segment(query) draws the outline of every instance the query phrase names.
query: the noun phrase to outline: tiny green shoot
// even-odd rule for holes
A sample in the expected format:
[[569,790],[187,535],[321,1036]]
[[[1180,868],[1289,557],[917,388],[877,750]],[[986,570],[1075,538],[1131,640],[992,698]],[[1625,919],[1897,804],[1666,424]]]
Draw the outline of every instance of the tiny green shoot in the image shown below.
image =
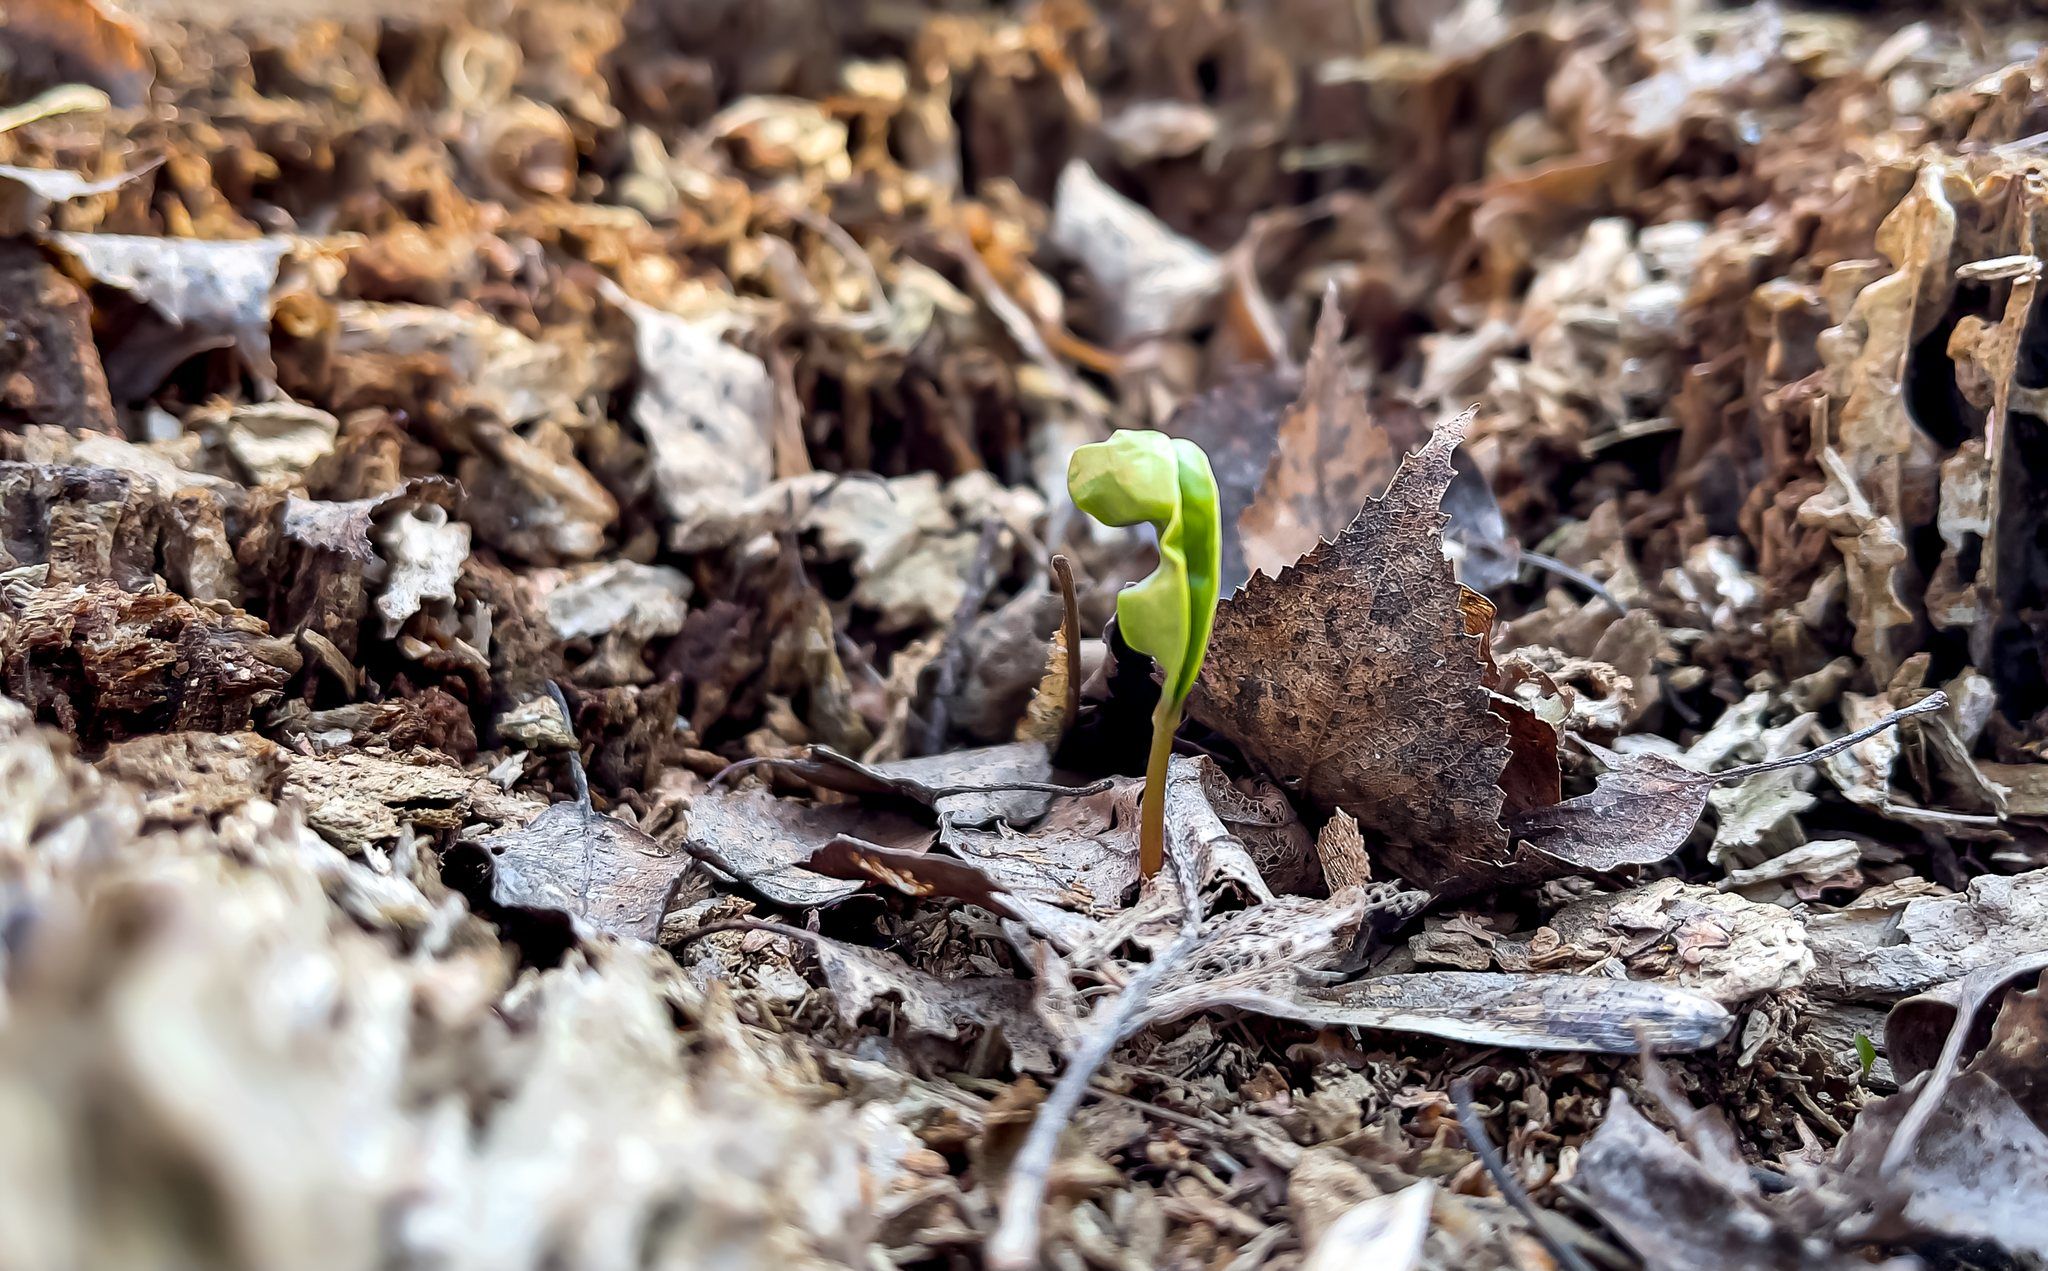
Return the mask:
[[1205,453],[1194,443],[1149,430],[1119,430],[1107,441],[1078,447],[1068,467],[1068,486],[1077,507],[1103,523],[1119,527],[1149,522],[1158,532],[1159,565],[1151,575],[1121,591],[1117,604],[1118,626],[1125,643],[1157,661],[1163,675],[1141,805],[1140,870],[1148,878],[1164,864],[1164,791],[1174,736],[1206,655],[1219,597],[1221,534],[1218,491]]
[[1862,1076],[1868,1077],[1873,1068],[1877,1058],[1877,1052],[1871,1037],[1859,1032],[1852,1039],[1859,1062]]

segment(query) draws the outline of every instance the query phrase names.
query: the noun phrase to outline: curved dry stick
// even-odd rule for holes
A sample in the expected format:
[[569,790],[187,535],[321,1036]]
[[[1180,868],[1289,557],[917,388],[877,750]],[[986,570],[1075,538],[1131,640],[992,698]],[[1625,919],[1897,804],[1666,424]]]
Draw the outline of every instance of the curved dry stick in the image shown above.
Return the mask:
[[1519,553],[1520,561],[1540,570],[1551,573],[1579,586],[1625,615],[1629,612],[1629,607],[1609,591],[1605,585],[1590,575],[1554,557],[1534,551],[1524,550]]
[[1172,944],[1126,984],[1113,1004],[1098,1011],[1099,1027],[1093,1028],[1039,1109],[1010,1169],[1001,1198],[999,1225],[984,1250],[985,1264],[995,1271],[1027,1271],[1039,1265],[1039,1217],[1060,1136],[1089,1091],[1095,1074],[1120,1041],[1144,1025],[1146,1009],[1154,987],[1201,942],[1202,904],[1197,887],[1175,860],[1172,865],[1183,896],[1182,928]]
[[1062,603],[1061,633],[1064,646],[1067,673],[1061,730],[1062,736],[1073,727],[1079,715],[1082,673],[1082,662],[1079,650],[1080,626],[1078,602],[1071,562],[1064,553],[1054,553],[1050,560],[1050,566]]
[[1568,1271],[1592,1271],[1586,1260],[1544,1226],[1539,1211],[1523,1186],[1507,1167],[1478,1117],[1472,1101],[1470,1080],[1460,1076],[1452,1082],[1449,1090],[1458,1123],[1471,1149],[1491,1176],[1503,1199],[1527,1221],[1532,1232],[1557,1263]]

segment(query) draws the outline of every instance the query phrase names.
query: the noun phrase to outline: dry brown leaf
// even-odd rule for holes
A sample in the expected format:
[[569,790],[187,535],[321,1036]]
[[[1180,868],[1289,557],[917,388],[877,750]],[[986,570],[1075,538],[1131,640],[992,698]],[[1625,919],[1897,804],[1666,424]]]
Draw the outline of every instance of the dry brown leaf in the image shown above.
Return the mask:
[[31,424],[114,433],[117,424],[105,373],[92,331],[92,308],[82,288],[60,273],[31,242],[0,240],[0,319],[5,321],[16,353],[0,380],[0,405],[12,419]]
[[1247,757],[1294,795],[1351,814],[1369,834],[1374,853],[1401,876],[1432,891],[1472,891],[1496,882],[1512,858],[1500,821],[1503,799],[1499,782],[1509,760],[1506,724],[1489,709],[1479,642],[1468,634],[1462,595],[1443,553],[1441,498],[1452,477],[1451,454],[1462,435],[1463,419],[1445,426],[1401,466],[1383,497],[1368,503],[1346,531],[1273,578],[1257,576],[1219,608],[1208,658],[1192,703],[1194,716],[1235,742]]
[[2016,969],[2037,975],[2044,959],[2037,954],[2010,967],[1995,967],[1974,973],[1957,985],[1958,1007],[1939,1058],[1898,1092],[1867,1107],[1839,1146],[1832,1165],[1873,1204],[1866,1221],[1855,1229],[1862,1238],[1897,1241],[1917,1234],[1978,1242],[2033,1259],[2048,1258],[2048,1215],[2035,1206],[2013,1204],[2016,1197],[2038,1195],[2048,1180],[2048,1103],[2042,1099],[2044,1038],[2048,1038],[2047,996],[2038,988],[2006,994],[1986,1037],[1978,1025]]
[[[1242,586],[1252,572],[1243,542],[1244,520],[1273,466],[1282,420],[1289,418],[1300,391],[1298,375],[1277,370],[1241,374],[1183,403],[1163,425],[1167,434],[1198,443],[1208,455],[1218,492],[1218,511],[1222,534],[1219,590],[1226,596]],[[1389,455],[1387,471],[1372,492],[1382,488],[1393,464]]]
[[144,732],[199,728],[233,732],[249,725],[255,708],[274,699],[303,663],[290,640],[271,636],[265,624],[233,606],[218,602],[197,604],[161,590],[130,592],[109,581],[62,587],[37,587],[18,577],[0,591],[0,611],[10,620],[0,627],[0,673],[7,687],[44,717],[59,721],[75,735],[102,742]]
[[[1907,1082],[1945,1063],[1950,1067],[1973,1057],[1963,1052],[1984,1038],[1983,1008],[2023,981],[2036,979],[2048,965],[2048,948],[1979,969],[1898,1002],[1883,1016],[1884,1053],[1898,1082]],[[1956,1056],[1944,1061],[1943,1055],[1959,1023],[1966,1029]]]
[[689,851],[721,872],[779,904],[800,907],[829,905],[860,890],[863,884],[825,877],[803,867],[828,842],[841,837],[903,850],[922,851],[932,843],[934,831],[897,814],[849,805],[819,804],[780,798],[758,789],[740,791],[713,789],[697,795],[689,807],[685,843]]
[[1384,883],[1343,890],[1325,899],[1282,895],[1251,907],[1209,917],[1196,943],[1153,987],[1137,1018],[1146,1023],[1163,1023],[1191,1013],[1288,996],[1300,976],[1329,969],[1351,945],[1351,937],[1368,918],[1397,923],[1419,913],[1428,896]]
[[1083,160],[1075,159],[1062,170],[1053,204],[1047,241],[1080,263],[1093,284],[1102,313],[1104,338],[1115,344],[1184,332],[1201,322],[1225,283],[1221,263],[1204,247],[1166,228],[1151,213],[1110,188]]
[[951,1039],[961,1038],[965,1024],[984,1031],[999,1030],[1009,1049],[1012,1068],[1017,1072],[1047,1073],[1054,1072],[1056,1041],[1032,1011],[1033,988],[1029,982],[1010,978],[963,976],[939,978],[913,968],[895,955],[818,937],[812,942],[842,1024],[852,1028],[865,1013],[887,999],[893,999],[903,1021],[920,1033]]
[[1689,1151],[1648,1121],[1619,1089],[1615,1091],[1602,1123],[1580,1156],[1579,1179],[1595,1212],[1625,1238],[1652,1271],[1691,1271],[1703,1267],[1754,1268],[1758,1271],[1849,1271],[1870,1266],[1861,1256],[1837,1252],[1830,1243],[1792,1218],[1767,1212],[1756,1186],[1738,1160],[1719,1160]]
[[590,658],[575,669],[575,678],[582,684],[613,685],[646,683],[656,678],[646,656],[649,642],[680,633],[687,616],[686,602],[693,588],[688,577],[673,567],[617,561],[576,568],[545,597],[548,626],[564,641],[594,641],[596,649]]
[[189,431],[199,431],[226,452],[253,483],[291,483],[301,480],[317,462],[334,451],[340,429],[339,421],[327,411],[283,399],[270,402],[232,405],[221,403],[194,411],[185,423]]
[[1856,646],[1880,684],[1887,681],[1910,650],[1907,643],[1918,615],[1910,600],[1918,587],[1904,538],[1918,526],[1911,509],[1919,500],[1915,487],[1933,483],[1933,443],[1908,411],[1905,369],[1915,343],[1936,325],[1955,282],[1949,259],[1957,232],[1957,214],[1946,187],[1952,174],[1946,163],[1929,161],[1877,231],[1876,245],[1896,269],[1861,288],[1842,323],[1824,333],[1816,346],[1826,361],[1839,411],[1828,430],[1815,438],[1816,458],[1821,459],[1829,486],[1799,509],[1802,522],[1826,527],[1846,565]]
[[979,906],[999,916],[1029,921],[1029,915],[1011,902],[1003,887],[975,864],[950,856],[921,851],[897,849],[843,837],[824,842],[803,864],[809,871],[831,878],[859,882],[871,882],[917,899],[945,896]]
[[376,601],[385,639],[396,637],[407,621],[425,608],[437,624],[446,626],[454,616],[456,585],[470,551],[470,526],[450,519],[448,509],[434,503],[426,503],[397,512],[380,527],[376,539],[384,571]]
[[772,439],[776,387],[762,360],[722,340],[716,322],[698,322],[634,301],[613,287],[609,295],[632,319],[641,380],[631,409],[652,456],[652,476],[663,505],[679,523],[691,520],[702,503],[741,499],[761,492],[775,474]]
[[1681,847],[1704,811],[1713,788],[1721,784],[1828,759],[1891,728],[1904,719],[1941,710],[1948,704],[1945,694],[1936,692],[1914,705],[1886,715],[1863,728],[1810,751],[1705,774],[1651,750],[1621,755],[1589,742],[1581,743],[1609,766],[1590,793],[1512,818],[1509,827],[1517,842],[1579,871],[1605,871],[1629,864],[1646,864],[1662,860]]
[[345,851],[360,852],[372,844],[389,842],[409,826],[429,831],[452,831],[478,822],[503,823],[506,816],[487,814],[477,806],[477,795],[485,790],[497,796],[521,822],[538,812],[522,798],[503,795],[496,786],[471,776],[445,756],[422,750],[396,757],[343,751],[332,755],[293,755],[288,758],[284,791],[303,805],[308,826]]
[[1586,977],[1465,972],[1425,972],[1387,975],[1331,986],[1305,982],[1263,985],[1231,994],[1226,1004],[1272,1016],[1326,1026],[1348,1026],[1417,1033],[1485,1046],[1624,1054],[1635,1053],[1644,1038],[1660,1050],[1689,1051],[1713,1046],[1728,1034],[1734,1019],[1725,1008],[1701,995],[1656,983]]
[[1250,573],[1276,576],[1324,541],[1342,534],[1369,502],[1385,491],[1399,461],[1391,440],[1368,411],[1365,384],[1345,362],[1341,346],[1343,319],[1333,291],[1325,296],[1298,399],[1280,419],[1271,459],[1253,500],[1235,520],[1245,564]]
[[1701,994],[1731,1008],[1764,993],[1794,990],[1805,982],[1814,964],[1800,919],[1780,906],[1754,902],[1668,877],[1628,891],[1576,902],[1559,911],[1546,925],[1568,945],[1618,949],[1632,979],[1657,979]]
[[[1153,886],[1139,897],[1138,805],[1142,782],[1120,778],[1109,790],[1056,803],[1043,822],[1024,832],[999,822],[987,830],[948,822],[941,830],[945,846],[991,879],[1030,926],[1064,952],[1076,951],[1076,964],[1088,965],[1112,955],[1122,939],[1138,927],[1179,913],[1176,889]],[[1169,855],[1186,866],[1182,874],[1203,890],[1228,888],[1254,899],[1269,899],[1272,894],[1240,841],[1230,834],[1209,802],[1203,775],[1209,761],[1175,758],[1169,769],[1165,814]]]
[[0,235],[16,237],[45,229],[51,207],[66,202],[119,189],[147,169],[133,171],[94,181],[69,170],[0,165]]
[[1332,1222],[1310,1249],[1302,1271],[1346,1271],[1367,1265],[1381,1271],[1412,1271],[1421,1266],[1436,1184],[1423,1179],[1394,1193],[1361,1201]]
[[129,108],[145,105],[155,76],[155,62],[141,30],[118,9],[92,0],[18,0],[8,6],[1,26],[16,66],[10,73],[32,83],[87,82],[104,91],[115,103]]
[[1348,887],[1365,885],[1371,881],[1371,862],[1356,820],[1350,814],[1340,809],[1334,812],[1318,834],[1315,845],[1316,853],[1328,891],[1334,893]]
[[486,896],[490,907],[566,918],[579,938],[586,939],[601,933],[653,942],[658,937],[662,920],[689,859],[669,851],[642,832],[577,800],[551,805],[525,827],[486,838],[476,845],[479,863],[486,872]]
[[[2002,513],[2004,473],[2010,462],[2012,396],[2019,370],[2022,340],[2031,317],[2042,268],[2038,257],[2025,255],[1966,267],[1974,281],[1985,279],[1987,266],[2010,265],[2000,271],[2009,283],[2004,312],[1995,325],[1972,313],[1959,318],[1949,340],[1949,355],[1957,364],[1957,387],[1986,413],[1983,437],[1966,440],[1943,463],[1936,525],[1944,545],[1941,559],[1928,584],[1927,603],[1930,620],[1938,627],[1965,629],[1974,661],[1989,665],[1995,624],[2005,605],[1999,586],[2002,545],[1997,532]],[[2019,219],[2023,240],[2031,240],[2032,218]]]
[[[547,1248],[573,1268],[720,1260],[739,1266],[847,1265],[874,1234],[873,1195],[895,1190],[905,1129],[883,1106],[833,1106],[812,1070],[755,1045],[720,997],[695,992],[655,950],[611,941],[515,978],[516,954],[442,895],[431,901],[401,867],[386,873],[329,847],[264,798],[205,804],[172,827],[144,829],[134,790],[79,763],[56,735],[25,727],[27,711],[1,702],[0,911],[11,915],[5,1027],[0,1027],[0,1114],[16,1132],[0,1138],[0,1218],[9,1266],[111,1268],[133,1265],[138,1249],[162,1264],[283,1268],[365,1266],[417,1257],[454,1268],[526,1265]],[[211,1179],[213,1222],[192,1225],[178,1214],[194,1169]],[[88,1193],[67,1184],[92,1159],[127,1161]],[[428,1221],[391,1226],[396,1212]]]
[[1080,677],[1072,673],[1082,654],[1069,652],[1067,631],[1063,628],[1054,631],[1046,652],[1046,660],[1025,711],[1015,725],[1015,741],[1053,747],[1057,746],[1071,723],[1069,697],[1078,694]]
[[825,747],[810,747],[798,759],[778,761],[777,766],[818,787],[849,794],[892,797],[934,811],[942,823],[953,826],[983,826],[999,820],[1016,825],[1028,824],[1043,816],[1055,797],[1064,794],[1086,794],[1094,791],[1056,782],[1049,748],[1041,742],[1020,742],[866,765]]

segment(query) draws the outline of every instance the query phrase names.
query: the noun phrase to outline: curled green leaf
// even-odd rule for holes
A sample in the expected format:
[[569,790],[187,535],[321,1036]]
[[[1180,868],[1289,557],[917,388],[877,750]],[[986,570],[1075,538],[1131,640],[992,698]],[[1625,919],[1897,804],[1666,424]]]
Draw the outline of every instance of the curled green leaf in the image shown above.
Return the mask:
[[1162,693],[1154,715],[1154,729],[1141,828],[1141,869],[1149,876],[1163,862],[1163,801],[1167,762],[1184,703],[1194,686],[1206,654],[1219,597],[1221,534],[1218,493],[1207,457],[1198,445],[1153,431],[1120,430],[1107,441],[1078,447],[1069,465],[1068,486],[1078,508],[1110,526],[1150,523],[1157,531],[1160,562],[1154,572],[1118,595],[1118,627],[1127,645],[1154,658],[1162,670]]

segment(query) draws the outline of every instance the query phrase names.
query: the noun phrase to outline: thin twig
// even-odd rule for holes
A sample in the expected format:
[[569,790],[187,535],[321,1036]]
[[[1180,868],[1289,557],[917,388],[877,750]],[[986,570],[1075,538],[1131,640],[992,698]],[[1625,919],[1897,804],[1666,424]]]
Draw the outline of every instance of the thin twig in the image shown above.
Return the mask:
[[993,556],[1003,530],[1002,521],[991,517],[983,521],[975,555],[950,627],[945,633],[922,740],[922,754],[936,754],[943,745],[948,724],[949,703],[957,691],[966,655],[965,633],[987,599],[993,582]]
[[1629,612],[1628,606],[1612,593],[1598,580],[1578,569],[1546,554],[1525,550],[1520,553],[1521,561],[1536,568],[1552,573],[1589,591],[1624,615]]
[[1528,1223],[1533,1233],[1564,1271],[1593,1271],[1587,1262],[1546,1227],[1538,1210],[1524,1188],[1508,1169],[1479,1119],[1473,1106],[1469,1079],[1460,1076],[1451,1083],[1450,1092],[1458,1122],[1472,1150],[1492,1178],[1501,1195]]
[[709,789],[718,789],[731,777],[757,766],[770,765],[788,761],[772,756],[754,756],[729,763],[712,776],[707,784]]
[[1061,735],[1074,726],[1079,715],[1082,672],[1082,664],[1079,650],[1080,626],[1078,603],[1071,561],[1064,553],[1054,553],[1050,561],[1050,568],[1062,602],[1061,632],[1067,670]]
[[571,778],[576,800],[587,811],[592,805],[587,776],[580,752],[580,739],[576,738],[573,717],[563,692],[554,679],[548,679],[547,688],[556,706],[561,713],[565,729],[575,743],[569,753]]
[[1931,713],[1946,708],[1950,701],[1944,692],[1937,690],[1921,701],[1891,713],[1870,725],[1801,754],[1766,760],[1700,776],[1700,782],[1718,784],[1739,780],[1772,771],[1808,765],[1831,756],[1898,725],[1908,718]]
[[[940,785],[906,782],[902,785],[913,787],[925,798],[933,801],[954,796],[1009,791],[1040,793],[1061,797],[1081,797],[1101,793],[1111,788],[1117,779],[1109,777],[1079,786],[1026,780]],[[802,757],[772,756],[754,756],[731,762],[711,777],[708,786],[716,789],[730,777],[755,767],[772,767],[810,763],[822,759],[836,762],[886,785],[888,777],[825,746],[813,744]],[[899,789],[899,793],[909,796],[910,789]]]
[[1001,1199],[999,1225],[983,1251],[985,1263],[996,1271],[1028,1271],[1039,1264],[1039,1217],[1060,1137],[1090,1089],[1095,1074],[1122,1040],[1143,1025],[1154,987],[1199,945],[1201,937],[1202,902],[1195,880],[1185,874],[1176,859],[1172,866],[1183,897],[1182,928],[1171,945],[1129,981],[1116,1000],[1099,1009],[1087,1036],[1039,1109],[1013,1162]]
[[817,233],[831,243],[846,260],[861,271],[871,293],[871,302],[866,313],[855,315],[862,326],[885,326],[893,320],[893,307],[888,291],[871,257],[842,225],[831,218],[794,204],[786,204],[780,209],[793,220]]
[[744,931],[762,931],[803,940],[808,943],[816,943],[825,939],[821,934],[776,921],[756,918],[740,918],[707,923],[676,936],[670,947],[679,947],[713,934]]
[[1085,785],[1071,786],[1055,783],[1028,781],[1013,781],[924,787],[934,799],[1000,791],[1022,791],[1069,797],[1079,797],[1101,793],[1113,787],[1116,779],[1112,777],[1099,779]]

